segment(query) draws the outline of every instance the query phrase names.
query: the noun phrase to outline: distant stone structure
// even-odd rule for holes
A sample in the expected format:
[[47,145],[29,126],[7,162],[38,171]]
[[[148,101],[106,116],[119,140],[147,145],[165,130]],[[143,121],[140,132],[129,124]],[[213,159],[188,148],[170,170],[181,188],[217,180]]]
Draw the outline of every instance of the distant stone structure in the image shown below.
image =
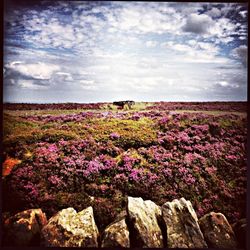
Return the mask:
[[119,106],[117,107],[123,109],[125,105],[128,105],[129,109],[131,109],[132,105],[135,105],[135,102],[133,101],[128,100],[126,101],[119,101],[113,102],[113,105]]

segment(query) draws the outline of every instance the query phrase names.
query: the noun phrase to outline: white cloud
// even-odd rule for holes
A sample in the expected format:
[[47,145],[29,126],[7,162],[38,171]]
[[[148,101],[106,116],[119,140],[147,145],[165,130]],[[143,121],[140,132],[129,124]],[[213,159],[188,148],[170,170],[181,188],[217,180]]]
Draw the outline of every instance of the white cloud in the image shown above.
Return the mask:
[[223,42],[223,39],[228,39],[231,35],[235,34],[235,31],[237,27],[237,25],[231,22],[231,20],[227,18],[221,18],[215,21],[214,20],[213,27],[212,25],[209,29],[209,36],[216,37],[222,40]]
[[[26,27],[31,33],[25,34],[24,38],[28,41],[33,41],[37,44],[41,44],[41,46],[44,46],[60,48],[72,48],[77,45],[81,43],[86,39],[85,32],[82,32],[82,28],[76,27],[69,23],[65,24],[61,22],[56,18],[51,18],[48,23],[44,17],[38,19],[37,18],[28,20],[25,23]],[[36,32],[35,34],[32,32]]]
[[230,84],[226,81],[219,81],[218,84],[223,87],[225,87],[229,85]]
[[81,80],[80,83],[84,85],[93,85],[94,84],[94,80]]
[[152,48],[157,46],[158,42],[156,41],[147,41],[146,43],[146,47]]
[[241,11],[239,12],[242,17],[245,18],[247,17],[247,11],[245,10],[246,11]]
[[240,36],[239,39],[242,40],[247,40],[247,37],[245,36]]
[[247,59],[248,47],[246,45],[242,45],[232,50],[231,55],[237,59],[239,59],[244,66],[248,65],[247,64]]
[[186,22],[183,27],[182,26],[183,31],[188,32],[199,34],[203,34],[207,33],[209,29],[213,24],[214,23],[211,17],[205,14],[200,14],[192,13],[186,20]]
[[219,37],[221,38],[216,38],[215,41],[216,45],[217,44],[223,43],[226,44],[235,40],[234,39],[233,37]]
[[51,78],[52,74],[60,69],[60,68],[58,65],[48,64],[40,62],[31,64],[26,64],[22,62],[18,61],[14,61],[16,62],[12,62],[6,65],[6,68],[8,68],[16,71],[26,76],[31,77],[37,79],[47,80]]
[[66,72],[56,72],[56,74],[55,74],[58,79],[58,75],[60,79],[61,77],[61,80],[67,81],[71,81],[75,80],[73,79],[71,74]]
[[60,75],[70,76],[70,74],[65,72],[58,72],[55,74]]
[[174,79],[170,79],[172,78],[166,80],[166,81],[169,86],[171,86],[175,84],[176,80]]
[[144,5],[127,3],[126,5],[120,5],[118,9],[115,9],[115,12],[109,12],[105,14],[111,27],[109,31],[113,31],[113,28],[121,30],[138,34],[152,33],[161,34],[168,32],[175,34],[178,34],[180,31],[179,27],[183,24],[182,16],[173,9],[166,4],[163,8],[157,9],[160,7],[158,3],[153,3]]
[[215,7],[213,7],[213,8],[206,12],[206,14],[207,14],[212,17],[215,18],[220,16],[221,14],[221,13],[220,9],[219,9]]
[[169,50],[169,53],[175,54],[175,56],[174,60],[176,61],[195,62],[212,63],[227,62],[228,60],[227,58],[219,56],[219,47],[212,43],[204,42],[198,42],[194,40],[190,40],[186,42],[188,43],[187,44],[183,44],[175,43],[172,41],[167,42],[162,44],[162,46]]
[[[236,97],[246,85],[246,78],[240,77],[246,73],[246,68],[241,66],[239,61],[243,61],[245,48],[237,48],[229,55],[227,48],[238,41],[237,36],[244,41],[247,34],[247,24],[233,19],[228,16],[229,10],[242,11],[231,4],[222,4],[224,8],[219,9],[218,5],[199,3],[172,3],[110,2],[106,3],[98,2],[70,2],[54,3],[52,8],[49,3],[34,13],[25,10],[26,17],[21,9],[17,17],[12,17],[11,23],[16,24],[8,30],[10,39],[16,36],[17,46],[6,46],[7,55],[5,59],[4,75],[7,88],[27,90],[48,89],[47,94],[51,96],[61,90],[69,100],[78,96],[77,100],[86,98],[95,100],[97,96],[114,99],[120,97],[128,99],[134,97],[145,100],[162,98],[164,100],[175,98],[181,100],[179,93],[186,92],[187,98],[214,98],[215,94],[224,98],[225,94]],[[236,94],[227,91],[228,89],[235,90]],[[24,27],[20,28],[21,21]]]
[[[185,23],[182,27],[182,30],[185,32],[201,36],[202,37],[207,39],[211,39],[216,43],[222,43],[226,44],[233,41],[234,39],[233,35],[237,35],[241,31],[236,31],[238,24],[234,23],[228,18],[223,17],[219,18],[213,19],[210,17],[213,16],[210,12],[206,12],[206,14],[200,14],[194,13],[187,17]],[[212,9],[214,13],[215,10]]]
[[[220,9],[213,7],[203,15],[196,12],[203,9],[202,4],[195,3],[181,4],[177,4],[173,7],[172,3],[149,3],[145,4],[139,3],[130,3],[112,2],[109,7],[104,4],[92,4],[88,3],[89,7],[93,6],[93,8],[86,10],[87,5],[79,3],[65,3],[70,12],[67,16],[72,20],[66,24],[62,17],[65,17],[65,7],[61,6],[55,6],[50,10],[40,12],[42,13],[37,12],[29,18],[27,16],[24,22],[25,28],[31,32],[25,33],[24,38],[28,41],[32,41],[37,45],[62,49],[74,49],[77,51],[85,51],[90,47],[96,46],[104,41],[107,41],[108,34],[118,41],[118,35],[125,31],[124,37],[128,40],[120,38],[119,43],[126,46],[126,43],[133,43],[136,41],[131,39],[131,34],[137,35],[144,34],[168,34],[181,36],[185,32],[201,35],[205,37],[215,37],[225,44],[233,40],[228,36],[235,31],[235,27],[230,21],[225,18],[224,22],[221,22],[222,18],[214,20],[210,18],[219,16]],[[61,17],[54,14],[55,10],[60,10]],[[104,18],[99,17],[100,12]],[[230,4],[225,6],[230,9]]]
[[188,41],[188,44],[192,46],[195,46],[197,44],[197,40],[192,39]]
[[80,80],[79,83],[80,81],[80,86],[82,89],[89,90],[96,90],[99,88],[95,85],[95,81],[93,80]]
[[31,80],[18,80],[17,84],[22,88],[26,89],[37,90],[46,89],[49,87],[45,85],[41,85],[33,84],[35,83]]
[[212,43],[204,42],[197,42],[196,44],[196,48],[197,47],[202,50],[205,51],[210,54],[217,55],[219,52],[219,47]]
[[9,68],[14,68],[18,65],[23,64],[23,61],[13,61],[9,63],[5,66]]
[[139,90],[143,92],[147,92],[153,90],[157,84],[157,83],[159,79],[155,78],[145,77],[146,78],[141,78],[139,79],[133,78],[128,81],[128,85],[134,90]]
[[193,49],[191,47],[184,44],[172,44],[174,45],[168,44],[170,46],[169,48],[173,49],[180,52],[192,53]]

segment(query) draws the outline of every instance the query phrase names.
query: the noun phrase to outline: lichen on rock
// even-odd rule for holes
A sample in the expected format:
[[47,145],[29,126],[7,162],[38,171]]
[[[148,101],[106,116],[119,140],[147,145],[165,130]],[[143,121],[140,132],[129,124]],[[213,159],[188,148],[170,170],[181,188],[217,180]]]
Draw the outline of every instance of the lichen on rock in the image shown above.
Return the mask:
[[176,199],[171,202],[166,202],[162,207],[162,212],[163,220],[165,224],[167,232],[165,233],[167,234],[168,248],[207,248],[207,245],[205,241],[202,233],[199,226],[197,216],[190,202],[185,200],[183,197],[179,200]]
[[42,233],[43,245],[53,247],[98,247],[98,242],[99,232],[94,219],[93,211],[92,207],[89,207],[78,213],[72,208],[63,209],[54,216],[49,220],[47,225],[43,228]]
[[136,247],[150,247],[154,248],[163,247],[163,238],[161,230],[158,223],[158,217],[161,216],[161,211],[160,207],[153,202],[149,200],[145,201],[141,198],[128,197],[128,215],[131,227],[132,233],[134,238],[133,243]]
[[221,213],[218,213],[212,212],[210,213],[205,215],[201,218],[199,220],[200,227],[204,235],[206,241],[209,247],[216,248],[236,248],[237,246],[236,238],[231,226],[230,225],[227,220],[225,216]]
[[116,247],[129,248],[130,246],[129,230],[127,225],[126,222],[125,218],[113,223],[106,228],[103,234],[103,237],[101,247]]

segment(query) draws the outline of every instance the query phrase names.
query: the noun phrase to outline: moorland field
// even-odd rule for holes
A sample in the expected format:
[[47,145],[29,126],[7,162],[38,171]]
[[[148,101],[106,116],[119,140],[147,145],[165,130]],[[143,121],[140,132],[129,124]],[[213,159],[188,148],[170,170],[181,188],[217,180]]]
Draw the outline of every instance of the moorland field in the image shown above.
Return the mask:
[[3,156],[2,185],[3,199],[2,210],[4,218],[23,210],[33,208],[41,208],[50,217],[63,208],[72,207],[79,211],[91,205],[94,210],[97,225],[102,230],[125,208],[127,195],[151,200],[159,205],[177,198],[183,197],[191,201],[199,218],[210,211],[223,212],[231,224],[246,215],[247,127],[247,106],[246,102],[206,103],[170,103],[166,102],[148,103],[140,103],[121,109],[111,103],[79,104],[5,104],[3,114]]

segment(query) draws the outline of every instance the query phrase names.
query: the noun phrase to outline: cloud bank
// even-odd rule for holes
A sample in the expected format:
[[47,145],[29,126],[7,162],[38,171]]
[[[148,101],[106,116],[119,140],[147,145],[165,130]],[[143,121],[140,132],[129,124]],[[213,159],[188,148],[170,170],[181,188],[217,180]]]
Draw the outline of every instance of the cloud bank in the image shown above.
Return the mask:
[[87,102],[110,101],[125,99],[131,99],[145,101],[184,101],[247,100],[247,22],[248,14],[246,4],[226,3],[195,3],[115,2],[53,1],[44,1],[39,4],[22,4],[18,3],[7,6],[4,18],[5,31],[4,50],[4,101],[19,102]]

